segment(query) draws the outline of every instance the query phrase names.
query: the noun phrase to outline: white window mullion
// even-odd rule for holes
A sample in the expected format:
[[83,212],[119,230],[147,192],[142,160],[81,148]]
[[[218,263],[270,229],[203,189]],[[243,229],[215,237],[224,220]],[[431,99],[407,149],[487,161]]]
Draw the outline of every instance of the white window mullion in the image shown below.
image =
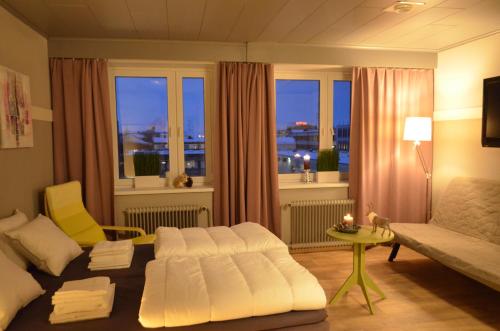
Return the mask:
[[172,183],[174,178],[180,173],[179,170],[178,149],[177,126],[177,114],[176,81],[175,72],[167,72],[168,82],[168,121],[169,159],[170,167],[168,177],[169,182]]
[[184,137],[183,122],[184,118],[183,109],[183,95],[182,74],[176,72],[175,77],[175,81],[176,85],[175,89],[176,113],[175,131],[176,139],[176,149],[177,171],[176,176],[184,172],[185,171],[184,152]]

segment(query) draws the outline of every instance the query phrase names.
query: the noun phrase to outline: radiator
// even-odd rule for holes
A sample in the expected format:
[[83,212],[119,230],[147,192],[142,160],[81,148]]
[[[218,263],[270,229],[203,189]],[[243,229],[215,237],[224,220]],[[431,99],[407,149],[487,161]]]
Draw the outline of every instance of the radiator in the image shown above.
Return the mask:
[[125,222],[126,226],[130,226],[143,228],[148,234],[153,234],[157,227],[163,226],[183,228],[190,227],[195,227],[199,226],[198,216],[203,212],[207,213],[209,227],[211,225],[210,220],[210,214],[208,208],[192,205],[182,205],[180,206],[165,206],[130,208],[125,209]]
[[354,207],[354,200],[313,200],[309,201],[294,201],[285,206],[290,208],[291,229],[291,240],[290,244],[291,248],[307,248],[337,246],[346,246],[351,243],[334,239],[326,234],[326,230],[331,227],[342,222],[344,215],[353,211]]

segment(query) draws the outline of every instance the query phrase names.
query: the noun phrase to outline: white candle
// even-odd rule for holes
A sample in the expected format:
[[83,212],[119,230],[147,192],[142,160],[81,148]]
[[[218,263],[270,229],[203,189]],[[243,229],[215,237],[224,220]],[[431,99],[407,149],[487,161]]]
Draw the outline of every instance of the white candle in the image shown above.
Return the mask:
[[311,155],[307,154],[303,156],[304,164],[304,170],[309,170],[310,168],[310,156]]
[[351,226],[353,225],[353,218],[348,212],[348,214],[344,216],[344,224]]

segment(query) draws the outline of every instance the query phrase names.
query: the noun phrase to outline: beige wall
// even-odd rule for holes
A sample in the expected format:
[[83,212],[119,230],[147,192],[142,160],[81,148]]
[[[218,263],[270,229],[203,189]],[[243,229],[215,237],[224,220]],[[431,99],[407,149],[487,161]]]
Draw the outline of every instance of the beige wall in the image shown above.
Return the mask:
[[49,42],[49,56],[54,57],[96,57],[118,59],[136,59],[159,60],[188,61],[248,61],[278,63],[335,65],[347,67],[354,66],[379,66],[402,67],[435,68],[437,61],[437,53],[427,52],[400,51],[353,48],[346,48],[265,43],[248,43],[248,47],[242,43],[188,42],[141,40],[110,40],[51,38]]
[[442,52],[438,54],[438,65],[435,76],[435,99],[433,193],[434,207],[443,189],[454,176],[467,176],[500,179],[500,148],[485,148],[481,146],[482,83],[484,78],[500,75],[500,58],[499,53],[500,33]]
[[[8,215],[16,208],[23,209],[31,218],[40,211],[40,194],[45,186],[50,185],[53,181],[52,152],[52,126],[49,122],[34,120],[34,148],[0,150],[0,217]],[[46,109],[50,107],[50,95],[47,40],[39,34],[10,14],[4,8],[0,7],[0,65],[1,65],[28,75],[30,79],[32,105]]]

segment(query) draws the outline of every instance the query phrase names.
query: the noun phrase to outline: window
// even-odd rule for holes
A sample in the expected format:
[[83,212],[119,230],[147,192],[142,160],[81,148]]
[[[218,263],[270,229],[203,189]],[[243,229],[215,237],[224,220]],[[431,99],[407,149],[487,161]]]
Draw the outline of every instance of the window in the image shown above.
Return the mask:
[[134,153],[155,154],[160,154],[160,175],[164,176],[169,169],[168,121],[168,110],[167,79],[162,77],[116,77],[115,81],[116,87],[116,104],[119,178],[127,178],[134,177]]
[[351,100],[351,81],[343,80],[333,80],[333,125],[334,129],[333,144],[339,153],[339,171],[346,174],[349,170],[350,128]]
[[350,94],[351,84],[348,74],[341,72],[320,72],[313,70],[308,70],[288,72],[281,72],[277,70],[275,74],[276,84],[276,114],[278,162],[278,168],[281,182],[293,182],[300,181],[304,168],[304,156],[309,155],[311,172],[316,172],[318,155],[321,150],[335,148],[339,153],[339,172],[348,172],[349,160],[350,106]]
[[207,121],[210,104],[207,88],[212,72],[208,69],[197,69],[172,68],[168,65],[164,68],[154,68],[147,66],[142,68],[114,65],[110,66],[112,102],[114,106],[112,110],[116,120],[114,140],[115,145],[116,179],[117,185],[132,186],[132,180],[143,168],[138,160],[145,159],[143,155],[155,155],[146,159],[158,166],[161,185],[183,172],[192,177],[195,182],[202,183],[208,180],[210,160],[207,160],[209,141],[206,134],[209,130]]
[[277,79],[276,84],[277,138],[278,150],[278,168],[280,174],[299,173],[303,172],[304,166],[303,158],[306,154],[310,156],[310,165],[311,171],[315,172],[319,143],[320,88],[320,80],[291,80]]

